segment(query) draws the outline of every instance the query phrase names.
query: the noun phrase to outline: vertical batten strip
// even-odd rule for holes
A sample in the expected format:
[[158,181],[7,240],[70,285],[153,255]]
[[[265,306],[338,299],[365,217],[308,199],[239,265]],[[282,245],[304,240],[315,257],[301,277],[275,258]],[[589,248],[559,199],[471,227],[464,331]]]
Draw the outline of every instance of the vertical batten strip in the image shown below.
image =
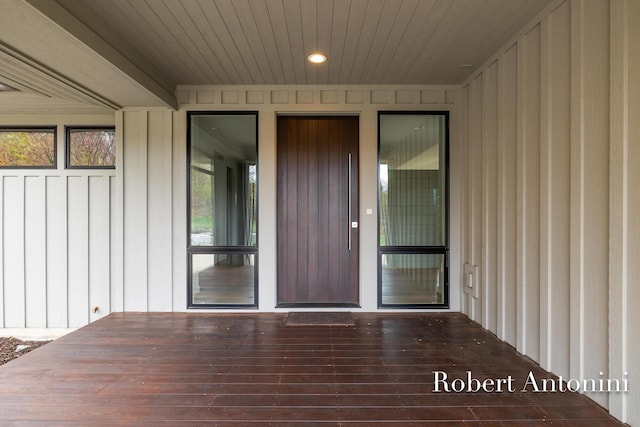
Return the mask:
[[540,360],[540,221],[540,45],[540,26],[538,25],[525,35],[519,45],[518,53],[517,134],[517,252],[516,270],[517,292],[517,350],[535,360]]
[[570,10],[569,3],[565,2],[543,19],[543,76],[542,95],[544,101],[542,127],[544,132],[543,143],[543,183],[542,224],[544,228],[541,252],[545,258],[542,263],[543,281],[543,310],[545,310],[545,333],[542,338],[546,340],[545,358],[541,360],[543,367],[564,376],[569,376],[569,350],[567,344],[570,339],[570,330],[568,308],[570,304],[569,279],[570,176],[569,172],[570,160]]
[[470,262],[470,221],[469,198],[469,132],[469,91],[470,93],[469,83],[461,87],[461,129],[460,150],[461,154],[460,159],[461,163],[460,172],[461,189],[460,196],[461,205],[460,216],[461,220],[460,239],[460,264],[461,276],[460,287],[462,288],[460,294],[460,303],[461,311],[468,315],[467,305],[466,303],[469,296],[467,292],[466,283],[467,278],[464,272],[464,265]]
[[42,219],[43,245],[44,257],[43,261],[44,265],[43,289],[44,293],[43,297],[44,301],[44,326],[45,328],[49,327],[48,317],[49,319],[49,284],[48,261],[49,254],[48,253],[48,211],[47,176],[43,176],[42,179],[43,195],[42,193],[43,200]]
[[[627,240],[626,255],[628,262],[626,266],[627,270],[627,277],[625,283],[625,321],[627,325],[625,329],[625,346],[626,370],[630,381],[636,383],[640,377],[640,338],[637,327],[640,323],[640,310],[636,307],[640,297],[640,264],[637,259],[640,252],[640,186],[640,123],[640,100],[638,95],[640,91],[640,52],[638,48],[640,41],[640,27],[638,23],[640,19],[640,1],[628,1],[625,27],[629,30],[625,37],[625,67],[627,68],[625,78],[625,146],[627,150],[627,170],[626,192],[628,204],[626,208],[627,222]],[[635,386],[634,393],[629,394],[627,403],[628,417],[630,424],[636,425],[640,424],[640,394]]]
[[115,114],[115,126],[116,150],[117,156],[115,182],[112,195],[112,204],[111,208],[112,216],[111,220],[112,232],[112,267],[113,275],[111,283],[111,312],[120,312],[124,310],[124,197],[124,182],[126,174],[127,158],[124,149],[124,112],[121,110]]
[[67,261],[68,257],[67,212],[67,204],[66,177],[56,176],[46,176],[46,223],[47,283],[47,327],[64,328],[68,327],[68,282]]
[[498,248],[498,272],[497,276],[498,286],[498,336],[514,346],[516,342],[516,257],[516,174],[516,144],[517,136],[516,132],[517,118],[516,112],[517,106],[517,45],[512,45],[500,58],[498,74],[499,74],[498,97],[499,101],[498,110]]
[[582,46],[583,48],[583,8],[580,0],[571,0],[571,101],[572,105],[571,114],[571,179],[570,202],[571,215],[570,234],[570,244],[572,249],[570,256],[570,291],[571,295],[569,310],[572,328],[569,345],[571,350],[570,371],[572,378],[581,378],[584,373],[584,279],[584,224],[585,220],[584,197],[584,165],[585,161],[584,144],[585,109],[584,100],[584,68]]
[[172,269],[172,310],[180,311],[186,306],[187,296],[187,287],[184,282],[187,275],[187,258],[185,254],[187,246],[188,237],[186,233],[187,213],[186,197],[179,197],[180,194],[184,194],[187,184],[187,127],[186,111],[181,111],[171,112],[172,122],[172,193],[172,242],[173,246]]
[[[164,113],[164,134],[165,138],[164,151],[167,164],[163,170],[163,174],[167,175],[167,184],[164,190],[167,194],[167,201],[171,206],[176,194],[173,187],[173,174],[166,171],[173,171],[174,161],[172,154],[172,148],[174,124],[174,116],[172,110],[166,110]],[[166,260],[168,272],[166,277],[168,292],[165,296],[166,299],[165,306],[170,312],[174,310],[173,294],[175,281],[173,279],[174,274],[172,261],[174,258],[174,239],[172,227],[173,223],[173,211],[169,209],[167,213],[168,217],[165,225],[167,228],[167,234],[169,243],[165,245],[167,256]]]
[[4,209],[3,213],[4,241],[4,293],[5,327],[11,327],[22,328],[26,326],[25,297],[25,264],[24,219],[24,176],[3,176],[3,183]]
[[149,311],[171,311],[172,292],[171,288],[172,280],[171,258],[172,252],[171,210],[164,207],[171,205],[172,191],[171,174],[166,172],[172,170],[171,155],[171,111],[150,111],[148,115],[149,120],[148,147],[147,192],[148,197],[147,240],[148,265],[147,266]]
[[[150,164],[149,151],[151,129],[151,110],[146,110],[140,113],[140,128],[141,132],[139,141],[141,145],[140,149],[142,154],[140,166],[143,166],[138,183],[140,192],[137,196],[145,203],[138,213],[140,223],[137,224],[137,230],[140,234],[137,244],[137,252],[129,254],[128,258],[131,260],[136,259],[140,266],[139,271],[141,275],[139,279],[140,292],[145,295],[139,301],[145,301],[145,305],[141,309],[148,312],[150,303],[149,280],[149,250],[148,246],[149,238],[149,171]],[[132,286],[136,286],[132,283],[128,284]]]
[[68,290],[68,318],[70,327],[80,327],[86,325],[89,321],[89,288],[88,284],[89,276],[89,212],[88,177],[80,175],[80,176],[67,176],[67,210],[68,260],[67,264]]
[[483,195],[482,199],[483,203],[483,232],[482,261],[480,272],[484,286],[484,293],[482,299],[482,325],[489,330],[497,334],[498,330],[497,322],[498,312],[497,266],[498,262],[497,251],[498,221],[497,203],[498,185],[498,112],[499,108],[498,85],[499,63],[497,61],[488,66],[484,74],[483,101],[483,151],[482,155]]
[[541,323],[540,327],[541,349],[540,366],[550,370],[553,350],[551,330],[552,326],[551,258],[551,208],[550,197],[552,182],[550,178],[551,170],[551,89],[551,67],[550,52],[552,40],[550,16],[546,15],[541,22],[541,89],[540,94],[541,98],[540,181],[541,200],[540,205],[540,285],[541,289],[540,300],[540,313]]
[[518,43],[519,47],[517,51],[516,66],[516,79],[518,83],[516,95],[517,136],[516,143],[516,168],[517,172],[516,181],[516,214],[517,218],[516,229],[516,248],[517,252],[516,263],[516,323],[517,327],[515,347],[521,354],[526,354],[526,342],[528,334],[527,328],[528,322],[527,316],[530,310],[527,304],[527,280],[525,271],[528,251],[527,245],[528,239],[526,228],[529,217],[526,198],[528,193],[527,186],[528,182],[526,174],[529,169],[526,163],[526,158],[524,154],[526,149],[525,143],[526,139],[525,130],[526,115],[524,106],[527,95],[527,72],[525,64],[527,60],[526,54],[530,54],[527,43],[527,34]]
[[[481,74],[471,82],[469,118],[469,187],[470,243],[471,248],[469,262],[474,265],[480,265],[482,253],[482,159],[483,154],[482,139],[482,114],[483,90],[482,83],[485,75]],[[473,321],[481,322],[482,314],[480,301],[469,293],[468,298],[469,309],[467,313]],[[480,287],[480,294],[482,299],[485,293],[484,284],[479,277],[476,285]]]
[[117,175],[111,175],[108,177],[109,195],[109,212],[108,216],[109,232],[109,284],[108,305],[108,310],[106,314],[112,313],[116,310],[117,302],[114,296],[118,291],[117,279],[118,275],[118,250],[115,243],[117,239],[118,230],[116,228],[117,218],[119,215],[117,212],[117,206],[119,206],[117,195]]
[[[627,367],[628,377],[631,382],[640,378],[640,339],[637,328],[640,323],[640,312],[637,308],[637,304],[640,299],[640,264],[637,260],[640,253],[640,188],[640,124],[640,96],[640,51],[637,47],[640,43],[640,1],[628,1],[627,26],[629,31],[625,44],[628,70],[626,77],[627,110],[625,114],[627,119],[626,142],[628,157],[628,179],[627,184],[628,206],[627,210],[628,230],[627,243],[628,271],[627,281],[625,285],[625,310],[627,326],[625,332]],[[628,396],[628,419],[630,423],[636,425],[640,424],[640,393],[636,391]]]
[[25,209],[25,300],[25,309],[26,327],[36,327],[41,328],[46,327],[47,310],[46,297],[46,237],[45,220],[46,216],[45,201],[45,180],[43,176],[25,176],[24,181]]
[[128,311],[148,311],[148,279],[147,272],[148,260],[147,245],[148,213],[147,174],[148,164],[148,111],[125,111],[123,125],[124,139],[128,142],[124,147],[124,157],[136,160],[131,163],[125,162],[124,173],[127,178],[124,184],[123,255],[124,278],[123,299],[123,310]]
[[88,279],[90,320],[94,321],[109,313],[110,309],[109,299],[110,289],[110,229],[109,225],[110,207],[110,176],[88,176],[89,212],[89,262]]

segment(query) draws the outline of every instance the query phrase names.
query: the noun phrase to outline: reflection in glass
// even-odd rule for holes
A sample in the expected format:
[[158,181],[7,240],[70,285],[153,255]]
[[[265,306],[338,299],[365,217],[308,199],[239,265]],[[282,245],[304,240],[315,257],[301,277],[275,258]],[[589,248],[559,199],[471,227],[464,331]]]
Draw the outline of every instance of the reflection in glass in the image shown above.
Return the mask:
[[192,155],[191,178],[191,244],[195,246],[213,246],[213,209],[215,178],[213,160],[197,149],[192,149]]
[[380,115],[380,163],[379,168],[380,227],[379,246],[444,246],[446,242],[445,157],[445,129],[446,123],[444,115],[406,114]]
[[56,164],[56,144],[55,129],[22,129],[0,128],[0,167],[22,167],[45,168],[55,168]]
[[67,167],[114,168],[116,163],[116,151],[115,128],[73,128],[69,127],[67,130]]
[[204,114],[191,116],[190,156],[191,160],[191,246],[255,246],[256,242],[256,115],[218,115]]
[[411,305],[428,304],[444,304],[444,254],[382,254],[382,304],[407,304]]
[[244,254],[218,253],[216,254],[192,254],[192,300],[194,304],[218,304],[241,305],[253,305],[255,301],[255,271],[255,254]]

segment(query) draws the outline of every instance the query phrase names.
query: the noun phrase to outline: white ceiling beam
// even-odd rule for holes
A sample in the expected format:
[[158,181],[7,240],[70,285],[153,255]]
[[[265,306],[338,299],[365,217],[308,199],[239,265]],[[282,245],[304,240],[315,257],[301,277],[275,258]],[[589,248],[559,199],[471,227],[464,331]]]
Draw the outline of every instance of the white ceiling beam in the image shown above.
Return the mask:
[[[177,105],[173,89],[157,81],[147,74],[144,69],[122,54],[54,0],[24,0],[54,23],[104,59],[145,89],[150,94],[169,107],[175,109]],[[109,90],[109,84],[105,84],[104,89]]]

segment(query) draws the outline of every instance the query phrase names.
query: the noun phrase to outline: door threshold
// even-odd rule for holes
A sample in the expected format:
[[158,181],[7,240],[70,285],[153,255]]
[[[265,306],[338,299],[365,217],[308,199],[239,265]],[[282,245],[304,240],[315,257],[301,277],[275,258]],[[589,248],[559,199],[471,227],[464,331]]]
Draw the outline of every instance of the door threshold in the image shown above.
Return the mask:
[[295,309],[302,308],[361,308],[360,304],[356,303],[280,303],[276,305],[276,308],[293,308]]

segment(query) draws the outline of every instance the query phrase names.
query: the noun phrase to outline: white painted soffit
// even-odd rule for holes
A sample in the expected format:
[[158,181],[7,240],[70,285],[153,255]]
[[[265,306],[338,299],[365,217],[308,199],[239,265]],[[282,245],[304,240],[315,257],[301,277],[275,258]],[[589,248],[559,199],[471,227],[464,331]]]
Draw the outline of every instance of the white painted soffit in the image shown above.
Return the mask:
[[[112,111],[126,107],[177,107],[173,91],[153,79],[54,1],[46,0],[4,0],[0,17],[0,80],[30,95],[37,107],[36,95],[50,99],[43,104],[58,99]],[[1,97],[0,103],[6,104]]]

